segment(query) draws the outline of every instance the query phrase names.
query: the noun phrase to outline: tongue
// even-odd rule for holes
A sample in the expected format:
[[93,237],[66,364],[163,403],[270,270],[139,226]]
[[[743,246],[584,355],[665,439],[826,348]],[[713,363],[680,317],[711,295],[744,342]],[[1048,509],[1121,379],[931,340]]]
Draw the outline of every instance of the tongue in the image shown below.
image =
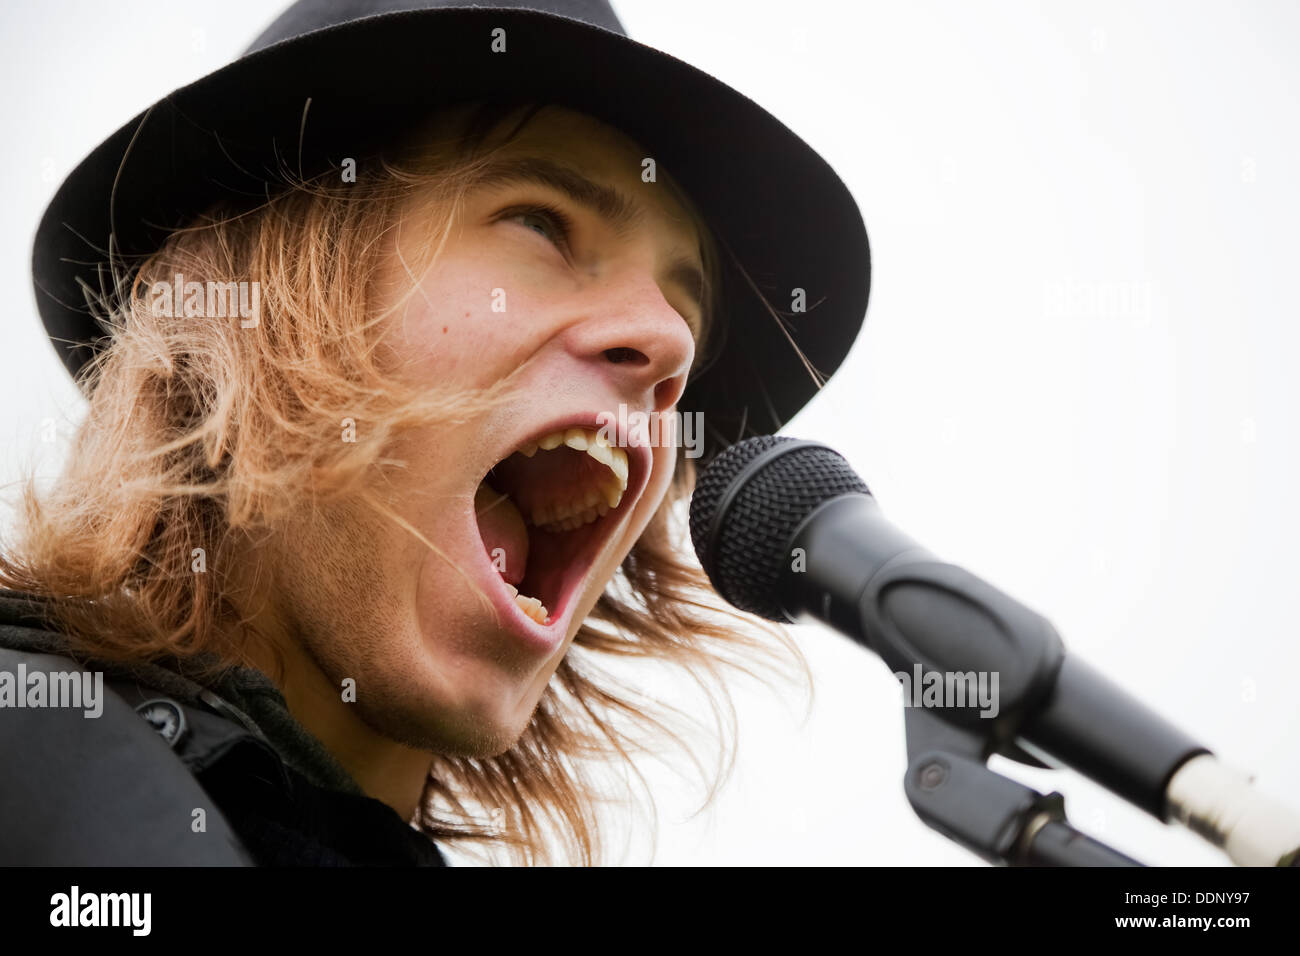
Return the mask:
[[505,580],[517,587],[523,579],[527,566],[529,539],[523,518],[508,496],[499,494],[483,482],[476,491],[475,506],[480,533],[489,558]]

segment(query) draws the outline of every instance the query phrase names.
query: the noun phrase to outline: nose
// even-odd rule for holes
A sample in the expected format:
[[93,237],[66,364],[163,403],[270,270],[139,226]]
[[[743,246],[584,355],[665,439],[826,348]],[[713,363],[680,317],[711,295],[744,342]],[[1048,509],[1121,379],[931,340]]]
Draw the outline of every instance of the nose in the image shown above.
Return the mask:
[[593,303],[592,317],[569,328],[566,348],[584,363],[595,366],[630,406],[661,412],[671,409],[681,397],[694,354],[694,338],[685,320],[668,302],[657,284],[647,277],[645,281],[623,286],[618,295],[604,296],[599,303]]

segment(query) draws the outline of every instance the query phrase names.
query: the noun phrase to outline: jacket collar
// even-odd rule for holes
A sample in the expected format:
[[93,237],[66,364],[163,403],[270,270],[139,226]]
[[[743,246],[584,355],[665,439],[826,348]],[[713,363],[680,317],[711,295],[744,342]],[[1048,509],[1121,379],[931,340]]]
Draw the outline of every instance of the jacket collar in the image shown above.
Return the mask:
[[[0,646],[31,653],[52,654],[71,658],[85,667],[104,672],[107,681],[132,684],[190,707],[218,714],[270,747],[286,764],[317,786],[359,795],[365,793],[322,743],[293,717],[281,692],[264,672],[251,668],[230,666],[217,678],[200,679],[198,675],[212,659],[200,657],[190,662],[175,658],[162,658],[152,663],[129,663],[89,659],[75,650],[66,634],[59,631],[42,600],[31,595],[0,589]],[[214,746],[229,746],[221,735],[213,735]],[[209,755],[189,753],[194,757],[202,762]]]

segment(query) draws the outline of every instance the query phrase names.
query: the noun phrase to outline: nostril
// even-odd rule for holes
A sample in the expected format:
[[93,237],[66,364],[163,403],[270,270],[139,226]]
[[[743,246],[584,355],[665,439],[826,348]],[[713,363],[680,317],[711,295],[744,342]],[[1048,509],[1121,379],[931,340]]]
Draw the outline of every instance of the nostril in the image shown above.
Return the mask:
[[629,362],[639,365],[648,364],[649,360],[644,354],[635,349],[624,347],[605,349],[605,356],[611,363],[618,364]]

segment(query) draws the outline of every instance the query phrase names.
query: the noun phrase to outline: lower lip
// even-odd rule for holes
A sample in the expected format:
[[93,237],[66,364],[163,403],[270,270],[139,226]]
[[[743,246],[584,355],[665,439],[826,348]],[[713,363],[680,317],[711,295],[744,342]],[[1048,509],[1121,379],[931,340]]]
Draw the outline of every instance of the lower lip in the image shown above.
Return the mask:
[[566,631],[571,612],[573,593],[567,593],[560,599],[564,610],[558,615],[552,614],[547,625],[540,624],[523,612],[505,587],[503,579],[489,566],[487,587],[501,623],[521,638],[526,645],[545,654],[553,653],[562,641]]
[[[600,554],[598,550],[573,563],[561,582],[555,608],[550,614],[546,624],[540,624],[528,615],[518,606],[499,573],[486,559],[486,551],[482,551],[485,559],[478,564],[480,582],[488,591],[500,622],[518,636],[528,646],[544,654],[553,653],[564,639],[577,600],[586,581]],[[601,550],[608,544],[613,534],[613,529],[602,539]],[[622,507],[606,515],[607,520],[620,512]]]
[[607,514],[602,520],[617,522],[616,526],[605,532],[598,549],[584,555],[571,566],[560,586],[556,610],[551,613],[547,624],[539,624],[519,607],[505,585],[505,581],[489,562],[480,541],[480,551],[484,559],[477,564],[480,581],[488,591],[501,623],[517,634],[525,644],[544,654],[553,653],[564,639],[577,600],[600,556],[614,537],[632,503],[626,496],[620,506]]

